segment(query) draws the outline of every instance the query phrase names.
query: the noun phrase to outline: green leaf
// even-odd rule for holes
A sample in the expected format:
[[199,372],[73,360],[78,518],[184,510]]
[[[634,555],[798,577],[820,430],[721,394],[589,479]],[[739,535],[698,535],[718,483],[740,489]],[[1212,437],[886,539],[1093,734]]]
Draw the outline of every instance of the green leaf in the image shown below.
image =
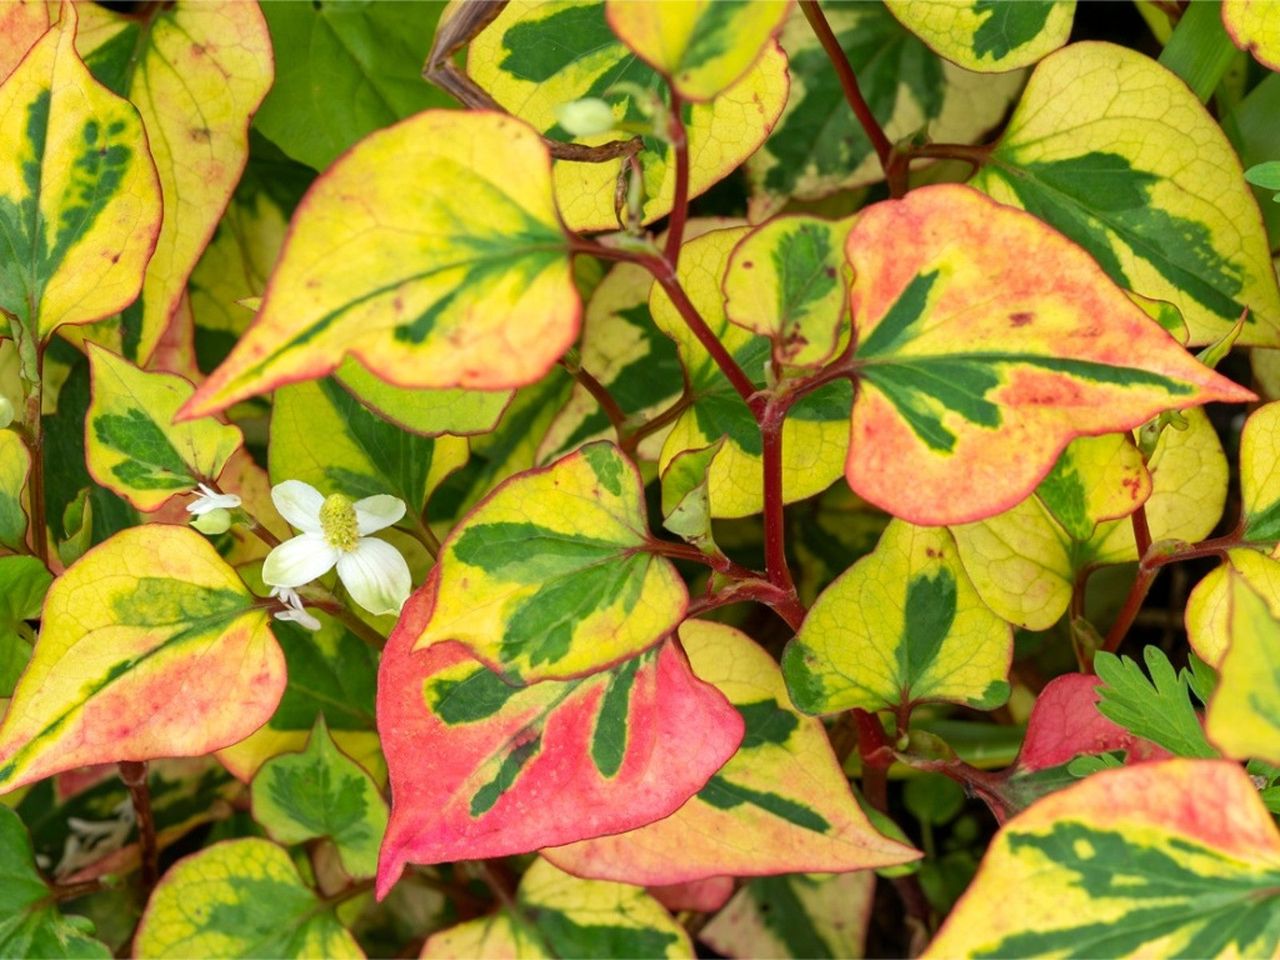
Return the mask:
[[13,549],[19,549],[25,542],[28,524],[28,518],[23,504],[31,462],[30,452],[21,438],[14,430],[0,430],[0,544]]
[[0,556],[0,698],[11,696],[19,675],[29,659],[34,635],[24,622],[39,619],[45,595],[52,581],[52,576],[37,558],[25,556]]
[[717,551],[713,537],[709,498],[707,486],[711,463],[725,442],[722,438],[702,449],[683,451],[670,461],[661,476],[662,511],[666,528],[708,553]]
[[262,766],[252,782],[253,815],[273,839],[284,844],[297,844],[320,836],[334,840],[345,871],[356,880],[373,876],[377,870],[378,847],[387,824],[388,806],[368,773],[337,748],[321,716],[315,725],[304,751],[275,757]]
[[286,850],[264,839],[249,838],[222,842],[197,852],[173,865],[155,888],[141,920],[134,943],[136,957],[188,957],[359,958],[365,956],[350,933],[341,926],[331,905],[323,903],[304,883]]
[[59,913],[51,890],[37,871],[32,843],[22,822],[15,812],[0,804],[0,955],[8,957],[75,958],[109,958],[113,955],[104,943],[90,937],[94,926],[83,917],[68,918]]
[[254,119],[255,126],[290,156],[320,171],[363,136],[428,108],[454,106],[452,98],[423,79],[422,71],[444,3],[416,2],[325,0],[315,3],[267,3],[262,6],[276,56],[276,80]]
[[1215,3],[1192,3],[1187,6],[1159,57],[1159,63],[1184,80],[1201,102],[1208,102],[1237,55],[1237,50],[1224,29],[1220,5]]
[[1101,698],[1098,705],[1099,712],[1135,735],[1158,744],[1178,756],[1193,758],[1216,758],[1220,754],[1208,743],[1191,699],[1189,675],[1186,670],[1175,671],[1164,653],[1154,646],[1146,646],[1143,653],[1150,679],[1143,672],[1141,666],[1131,659],[1104,652],[1097,653],[1094,664],[1097,677],[1104,682],[1098,689]]

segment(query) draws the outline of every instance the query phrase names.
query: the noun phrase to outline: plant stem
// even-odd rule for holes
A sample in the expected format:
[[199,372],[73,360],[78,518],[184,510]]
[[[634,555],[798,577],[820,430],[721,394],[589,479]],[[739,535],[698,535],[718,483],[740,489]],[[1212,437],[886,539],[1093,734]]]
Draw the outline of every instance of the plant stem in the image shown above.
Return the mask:
[[1138,557],[1144,557],[1150,548],[1152,540],[1144,503],[1140,505],[1130,516]]
[[122,780],[128,788],[136,819],[140,841],[141,863],[141,876],[144,903],[159,879],[157,838],[147,775],[147,763],[137,761],[120,761],[117,766]]
[[693,405],[694,401],[692,394],[686,391],[669,407],[628,434],[622,437],[620,445],[624,452],[630,455],[634,455],[640,442],[645,438],[673,423],[688,409]]
[[764,526],[766,573],[771,583],[790,594],[796,592],[786,555],[785,526],[783,495],[783,427],[789,400],[776,398],[769,401],[760,420],[763,466]]
[[892,145],[883,130],[860,91],[855,72],[826,19],[817,0],[801,0],[800,7],[833,66],[847,102],[861,125],[878,157],[882,170],[888,175]]
[[669,220],[664,257],[674,271],[677,266],[688,212],[689,188],[689,162],[687,133],[681,116],[682,100],[674,85],[668,81],[669,93],[668,136],[673,148],[675,165],[675,181],[673,205]]
[[[43,364],[44,349],[37,335],[27,330],[17,317],[8,316],[8,326],[19,356],[19,379],[23,388],[23,406],[20,432],[30,457],[30,470],[27,480],[30,536],[34,553],[47,568],[49,561],[49,539],[46,518],[43,447],[42,398]],[[35,304],[31,303],[29,316],[35,316]]]
[[590,395],[594,398],[608,418],[620,445],[624,442],[627,416],[616,400],[605,386],[579,363],[569,363],[562,359],[561,364]]
[[[304,599],[308,605],[314,605],[338,621],[351,632],[376,650],[381,650],[385,645],[386,639],[339,600],[335,595],[316,582],[301,588],[308,592]],[[318,598],[315,594],[323,592]]]
[[645,547],[648,552],[654,553],[673,559],[679,559],[703,564],[726,576],[743,581],[760,579],[757,573],[738,564],[722,554],[707,554],[692,545],[650,537]]
[[440,542],[430,528],[423,514],[418,514],[411,511],[409,513],[412,534],[421,544],[434,561],[440,550]]

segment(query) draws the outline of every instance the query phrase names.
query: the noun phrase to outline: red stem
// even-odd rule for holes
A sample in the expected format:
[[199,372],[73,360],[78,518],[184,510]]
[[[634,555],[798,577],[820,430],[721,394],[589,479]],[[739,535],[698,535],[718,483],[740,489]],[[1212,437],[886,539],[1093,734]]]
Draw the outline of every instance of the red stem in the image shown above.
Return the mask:
[[763,506],[766,572],[770,582],[782,590],[794,594],[795,587],[786,557],[785,526],[783,495],[783,441],[782,432],[789,401],[775,398],[769,401],[760,420],[763,452]]
[[1151,546],[1152,540],[1147,516],[1145,510],[1145,505],[1140,505],[1130,516],[1138,557],[1145,557]]
[[665,257],[674,272],[677,265],[688,213],[689,185],[689,163],[687,134],[681,116],[682,100],[674,86],[668,81],[670,93],[668,135],[674,151],[675,169],[675,185],[672,211],[670,216],[665,247]]
[[134,809],[140,841],[141,869],[141,878],[145,900],[158,881],[158,845],[147,776],[147,763],[135,761],[122,761],[117,765],[122,780],[128,788]]
[[888,175],[891,156],[893,147],[862,95],[853,68],[830,27],[817,0],[801,0],[800,6],[810,25],[832,63],[847,101],[875,150],[882,169]]
[[562,360],[561,364],[596,401],[608,418],[620,443],[624,440],[624,429],[627,416],[610,392],[604,385],[580,364],[569,364]]

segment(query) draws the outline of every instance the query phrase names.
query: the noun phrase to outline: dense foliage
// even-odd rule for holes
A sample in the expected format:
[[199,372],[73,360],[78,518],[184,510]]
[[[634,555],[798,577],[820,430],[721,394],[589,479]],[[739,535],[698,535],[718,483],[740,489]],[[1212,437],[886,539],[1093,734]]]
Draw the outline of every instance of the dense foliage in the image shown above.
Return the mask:
[[886,0],[882,3],[529,0],[507,3],[14,0],[0,7],[0,756],[0,956],[559,956],[1270,956],[1280,954],[1280,573],[1280,204],[1280,3],[1256,0],[1080,5],[1071,0]]

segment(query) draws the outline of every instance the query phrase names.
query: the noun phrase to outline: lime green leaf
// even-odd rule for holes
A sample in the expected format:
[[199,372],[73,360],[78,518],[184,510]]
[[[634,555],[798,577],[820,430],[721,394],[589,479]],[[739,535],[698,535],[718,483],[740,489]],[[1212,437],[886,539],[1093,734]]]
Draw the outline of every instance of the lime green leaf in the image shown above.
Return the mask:
[[1100,696],[1098,712],[1138,736],[1158,744],[1177,756],[1196,758],[1212,758],[1219,755],[1206,739],[1190,696],[1189,671],[1175,671],[1165,655],[1155,646],[1146,646],[1143,652],[1150,680],[1134,660],[1104,652],[1098,653],[1094,665],[1096,674],[1103,683],[1098,689]]
[[1221,10],[1223,23],[1235,44],[1241,49],[1251,52],[1258,61],[1270,69],[1280,71],[1280,13],[1273,4],[1264,0],[1223,0]]
[[365,956],[352,936],[340,924],[333,911],[306,886],[286,851],[265,839],[249,838],[220,842],[187,857],[170,868],[155,889],[143,915],[134,944],[137,957],[298,957],[360,958]]
[[1178,759],[1105,771],[1043,799],[1009,822],[997,833],[976,877],[925,954],[929,957],[1086,956],[1273,956],[1280,942],[1276,921],[1280,880],[1280,836],[1245,772],[1235,763]]
[[363,136],[428,108],[452,106],[451,98],[422,79],[422,70],[443,4],[390,2],[358,3],[328,0],[320,5],[300,3],[270,3],[262,5],[276,56],[276,81],[253,121],[257,128],[292,157],[320,171]]
[[1011,628],[984,606],[964,570],[951,537],[946,530],[922,528],[894,520],[886,530],[875,552],[857,563],[821,594],[783,656],[783,672],[794,703],[807,714],[831,713],[856,707],[868,710],[906,708],[927,700],[957,702],[985,710],[1001,705],[1010,694],[1006,678],[1013,650]]
[[956,2],[941,0],[886,0],[886,5],[903,24],[942,56],[963,67],[976,71],[1002,72],[1033,64],[1066,43],[1073,21],[1076,0],[963,0]]
[[493,429],[513,396],[513,391],[443,390],[404,389],[388,383],[369,371],[353,358],[348,358],[334,374],[334,378],[363,404],[383,418],[407,430],[427,436],[438,436],[443,433],[462,435],[485,433]]
[[1245,526],[1244,534],[1247,539],[1259,541],[1280,541],[1280,408],[1279,402],[1265,405],[1254,411],[1245,422],[1240,442],[1241,488]]
[[283,657],[267,626],[269,616],[203,536],[183,526],[149,525],[125,530],[84,555],[56,581],[46,597],[40,637],[0,728],[0,790],[7,790],[84,764],[204,754],[242,739],[263,723],[275,708],[285,684]]
[[0,545],[19,550],[25,542],[28,524],[28,519],[24,503],[28,476],[31,465],[30,453],[19,435],[12,430],[0,430]]
[[708,101],[734,84],[758,61],[786,16],[790,3],[785,0],[755,0],[749,3],[725,3],[715,0],[677,4],[640,4],[616,0],[606,2],[606,19],[618,37],[659,73],[669,78],[680,95],[693,101]]
[[759,878],[749,881],[699,933],[699,938],[723,956],[792,958],[796,960],[863,956],[874,898],[875,878],[869,870],[833,875],[809,874]]
[[[654,286],[650,305],[656,325],[676,342],[690,381],[693,404],[678,420],[667,437],[659,463],[663,471],[678,453],[707,446],[724,435],[728,439],[711,466],[708,483],[712,517],[740,517],[760,512],[764,506],[761,434],[750,410],[691,331],[663,289]],[[791,407],[782,432],[784,502],[791,502],[811,496],[829,486],[838,476],[847,451],[847,422],[851,393],[848,382],[838,380],[815,391]],[[746,227],[716,230],[687,242],[682,249],[678,273],[682,286],[708,325],[751,379],[762,387],[770,356],[771,342],[729,322],[725,314],[722,286],[732,250],[749,233]]]
[[378,847],[387,824],[387,805],[369,774],[337,748],[322,717],[316,723],[304,751],[278,756],[267,761],[258,771],[252,783],[253,816],[274,840],[287,845],[322,837],[334,840],[345,871],[354,879],[372,877],[377,870]]
[[1255,186],[1280,191],[1280,161],[1270,161],[1255,165],[1245,171],[1246,180]]
[[[648,305],[653,276],[644,268],[634,264],[616,264],[598,286],[587,304],[580,347],[580,365],[606,387],[627,416],[638,421],[647,420],[671,406],[683,390],[683,371],[675,344],[655,325]],[[575,385],[572,395],[547,430],[539,450],[540,463],[564,455],[587,441],[612,437],[612,427],[605,413],[584,386]],[[645,460],[657,461],[667,432],[663,430],[642,439],[636,453]],[[695,220],[687,224],[686,239],[699,235],[719,221]]]
[[282,698],[267,723],[247,738],[217,752],[218,760],[240,780],[249,782],[265,761],[273,757],[304,750],[317,719],[322,716],[331,737],[341,750],[385,783],[385,767],[375,729],[375,705],[377,657],[371,646],[319,610],[311,610],[323,626],[314,633],[287,622],[275,622],[272,628],[284,653],[288,681]]
[[694,795],[734,752],[743,738],[744,720],[718,691],[694,677],[681,651],[671,642],[608,670],[571,681],[546,681],[513,688],[470,656],[459,643],[439,643],[421,651],[412,648],[435,603],[431,583],[408,602],[384,655],[379,686],[379,725],[391,775],[393,809],[379,864],[378,891],[385,896],[408,862],[425,864],[519,853],[632,829],[668,816]]
[[9,252],[0,268],[0,308],[43,339],[60,325],[88,323],[118,312],[137,296],[160,229],[161,196],[142,123],[135,108],[95,81],[73,47],[78,12],[73,4],[61,6],[62,21],[44,34],[0,88],[0,140],[8,145],[0,162],[0,229]]
[[92,396],[86,423],[86,458],[89,471],[99,483],[121,496],[142,511],[155,511],[175,494],[192,490],[198,483],[216,480],[226,463],[243,442],[240,429],[210,417],[173,425],[173,416],[195,390],[188,381],[173,374],[144,371],[103,348],[89,344]]
[[666,528],[709,554],[717,551],[713,535],[707,485],[710,465],[724,443],[723,438],[702,449],[681,452],[668,464],[661,477],[662,509]]
[[257,4],[225,2],[182,2],[155,9],[140,18],[110,11],[98,5],[86,6],[77,46],[96,78],[121,96],[128,97],[140,112],[164,197],[163,221],[139,301],[123,311],[119,353],[140,364],[149,359],[184,294],[186,283],[233,192],[248,157],[248,122],[273,82],[271,41]]
[[39,559],[27,556],[0,556],[0,698],[11,696],[19,675],[29,660],[33,635],[24,623],[39,619],[45,596],[53,579]]
[[816,368],[829,360],[848,335],[844,324],[847,283],[843,249],[851,220],[833,222],[806,216],[774,218],[750,233],[732,250],[724,280],[725,314],[729,321],[772,341],[774,359],[780,364]]
[[1229,330],[1245,310],[1249,311],[1241,345],[1280,344],[1280,297],[1256,203],[1243,180],[1243,170],[1227,139],[1197,99],[1176,76],[1138,52],[1103,43],[1077,43],[1046,59],[1035,71],[1001,141],[972,183],[999,201],[1027,209],[1085,248],[1117,284],[1147,297],[1173,303],[1183,314],[1195,345],[1210,342]]
[[1185,621],[1188,639],[1195,653],[1211,667],[1219,667],[1230,642],[1230,614],[1229,591],[1233,573],[1239,575],[1272,607],[1273,613],[1280,613],[1280,561],[1253,549],[1240,548],[1227,551],[1227,562],[1205,575],[1188,596],[1185,614]]
[[[964,523],[992,515],[1022,500],[1047,475],[1062,448],[1073,438],[1133,428],[1166,409],[1193,407],[1212,400],[1244,402],[1254,395],[1200,365],[1117,289],[1084,252],[1035,218],[993,202],[965,186],[944,184],[917,189],[901,200],[883,202],[861,212],[849,236],[847,251],[855,276],[852,292],[853,324],[860,338],[852,365],[861,382],[854,408],[847,476],[853,491],[896,515],[920,524]],[[897,240],[906,233],[920,238],[906,248]],[[1018,458],[1007,456],[1010,443],[1018,445]]]
[[501,912],[466,922],[435,933],[428,937],[420,954],[421,960],[470,960],[502,957],[511,960],[550,960],[554,957],[535,926],[525,924],[507,912]]
[[[1023,77],[1017,72],[1004,75],[977,75],[938,58],[878,3],[827,3],[823,12],[857,76],[861,92],[892,143],[917,133],[926,123],[932,139],[944,142],[974,142],[999,122],[1020,88]],[[847,105],[835,71],[802,12],[795,9],[779,38],[787,54],[791,88],[787,107],[762,148],[747,161],[752,190],[752,219],[757,221],[783,206],[789,198],[809,200],[883,180],[883,171],[868,138]]]
[[353,499],[389,493],[406,502],[411,515],[405,522],[420,514],[432,492],[451,473],[467,462],[468,450],[466,439],[446,435],[432,439],[411,433],[364,408],[357,399],[331,378],[285,386],[275,393],[268,451],[269,474],[275,484],[291,478],[308,482],[326,495],[339,492]]
[[646,551],[648,535],[640,475],[615,445],[601,442],[588,445],[547,468],[523,473],[500,486],[455,527],[440,551],[437,568],[438,601],[414,648],[419,650],[441,640],[460,640],[512,683],[578,676],[619,661],[658,643],[681,620],[687,603],[686,587],[670,562]]
[[23,824],[16,813],[0,804],[0,954],[13,957],[70,958],[109,958],[113,955],[106,945],[91,937],[94,926],[83,917],[63,917],[57,909],[52,891],[38,873],[31,841]]
[[1072,441],[1060,456],[1051,471],[1036,489],[1036,496],[1075,541],[1089,541],[1099,522],[1128,516],[1147,501],[1152,491],[1152,480],[1141,455],[1128,436],[1114,434],[1097,437],[1083,437]]
[[568,249],[552,196],[550,157],[538,137],[523,124],[495,113],[428,111],[365,138],[315,182],[301,204],[254,325],[183,411],[188,417],[207,413],[284,383],[321,376],[336,369],[349,352],[386,380],[401,386],[503,388],[531,383],[546,372],[577,335],[580,304],[573,282]]
[[[632,92],[609,90],[620,81],[660,95],[664,84],[660,76],[627,48],[609,28],[604,1],[526,0],[510,4],[469,46],[467,73],[503,107],[552,139],[566,141],[572,139],[557,121],[557,106],[586,97],[605,97],[621,122],[644,122]],[[743,77],[709,103],[688,105],[684,116],[690,155],[690,196],[696,197],[738,167],[763,141],[785,104],[788,86],[785,55],[771,44]],[[557,161],[554,174],[556,199],[567,224],[574,230],[617,229],[613,198],[622,161],[595,162]],[[674,159],[671,145],[649,136],[638,156],[644,176],[644,222],[651,222],[670,212],[674,194]],[[579,141],[593,144],[625,139],[628,134],[612,131]]]
[[1208,706],[1207,734],[1228,756],[1238,759],[1258,758],[1280,764],[1280,623],[1265,601],[1240,574],[1229,574],[1227,590],[1228,647],[1218,666],[1220,681]]
[[802,716],[792,707],[776,660],[743,633],[721,624],[689,619],[680,627],[680,638],[696,676],[718,688],[742,716],[746,732],[739,750],[700,791],[669,817],[634,830],[542,851],[551,862],[573,874],[651,886],[684,882],[722,874],[745,876],[802,870],[859,871],[913,860],[917,852],[879,835],[861,812],[819,720]]

